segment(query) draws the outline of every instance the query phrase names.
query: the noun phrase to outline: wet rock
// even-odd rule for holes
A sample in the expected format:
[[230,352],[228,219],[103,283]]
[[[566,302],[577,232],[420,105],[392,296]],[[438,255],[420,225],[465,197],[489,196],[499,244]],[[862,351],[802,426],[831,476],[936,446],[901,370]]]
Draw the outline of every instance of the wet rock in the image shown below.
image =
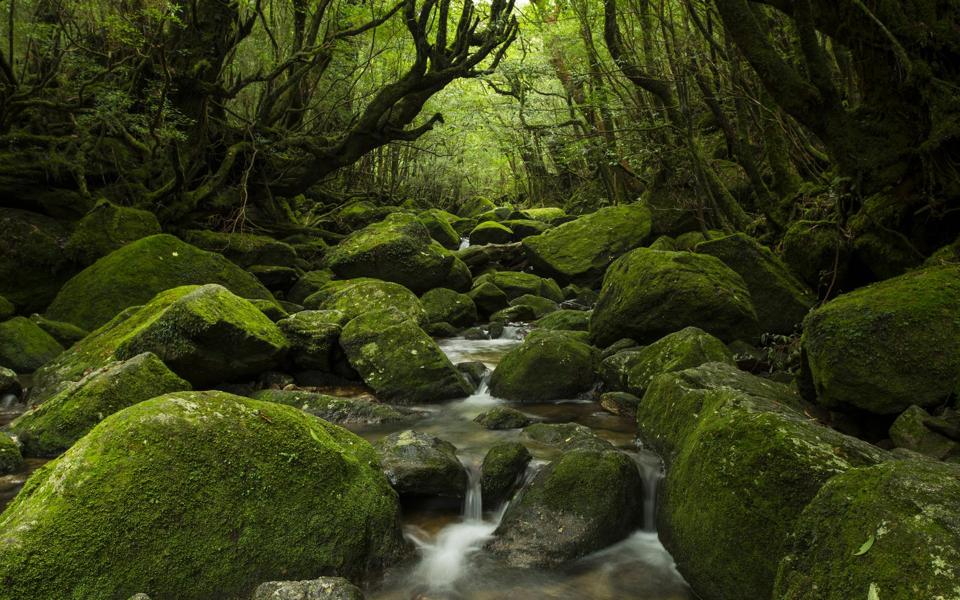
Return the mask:
[[739,233],[702,242],[695,247],[696,252],[717,257],[742,277],[746,284],[756,311],[761,332],[788,334],[793,332],[816,302],[816,296],[790,272],[786,265],[769,249],[743,233]]
[[103,325],[126,308],[145,304],[158,293],[175,287],[194,284],[221,284],[239,297],[273,301],[272,295],[256,278],[218,254],[204,251],[185,243],[170,235],[157,235],[141,239],[109,254],[82,271],[64,285],[46,313],[47,318],[68,322],[91,331]]
[[549,313],[538,320],[535,324],[538,329],[587,331],[589,328],[589,322],[592,311],[570,310],[565,309]]
[[642,349],[642,346],[632,339],[628,338],[622,338],[602,349],[600,358],[605,359],[613,355],[626,350],[637,350]]
[[322,288],[333,280],[334,276],[332,271],[324,269],[311,271],[304,273],[290,289],[286,295],[286,300],[302,305],[307,298]]
[[512,229],[502,224],[492,221],[485,221],[480,223],[469,233],[470,245],[503,244],[514,241],[514,233]]
[[400,284],[417,293],[423,293],[434,288],[444,286],[463,292],[470,287],[470,276],[468,268],[453,254],[431,239],[428,229],[415,217],[409,214],[395,213],[378,223],[372,224],[350,235],[329,251],[326,258],[328,267],[341,278],[371,277]]
[[634,204],[602,208],[594,212],[558,226],[540,235],[524,239],[523,245],[534,271],[563,283],[573,282],[590,285],[599,282],[607,268],[615,259],[627,252],[642,245],[650,233],[651,225],[651,212],[645,205]]
[[458,458],[453,444],[427,434],[411,430],[390,434],[378,442],[376,446],[385,473],[392,486],[402,495],[427,496],[435,496],[461,498],[465,496],[468,483],[467,471]]
[[876,466],[848,470],[827,482],[807,506],[797,521],[787,555],[781,562],[773,597],[786,600],[813,599],[813,589],[818,600],[845,600],[853,598],[881,598],[885,600],[910,600],[922,598],[950,598],[956,596],[960,567],[960,466],[922,460],[893,460]]
[[[318,571],[360,579],[377,574],[397,557],[402,546],[397,498],[377,465],[377,455],[367,442],[346,430],[292,408],[216,392],[185,392],[166,395],[133,405],[106,419],[63,455],[38,471],[0,519],[0,577],[10,598],[61,598],[63,591],[81,589],[91,598],[124,597],[140,589],[159,589],[172,598],[199,600],[218,597],[246,597],[264,579],[298,578]],[[204,569],[183,569],[183,564],[204,565]]]
[[819,404],[832,409],[845,410],[860,410],[879,415],[899,414],[913,404],[925,408],[940,405],[960,387],[960,266],[945,266],[921,269],[842,295],[815,310],[805,319],[802,343]]
[[635,395],[625,392],[608,392],[601,395],[599,402],[602,408],[608,412],[615,415],[624,417],[635,418],[641,399]]
[[37,325],[60,343],[63,347],[68,348],[88,335],[88,331],[70,323],[48,319],[38,314],[32,314],[29,319]]
[[154,354],[144,353],[125,361],[112,363],[87,375],[76,384],[28,411],[8,425],[23,443],[23,454],[32,457],[54,457],[65,451],[105,418],[129,406],[170,392],[191,390],[190,384],[173,373]]
[[338,357],[340,351],[338,340],[342,329],[340,323],[343,318],[343,313],[336,311],[308,311],[304,310],[277,322],[277,326],[289,342],[288,360],[298,370],[308,370],[331,371]]
[[9,368],[18,373],[31,373],[62,353],[64,349],[56,340],[37,325],[25,317],[16,317],[0,324],[0,366]]
[[5,475],[19,471],[23,466],[23,458],[19,447],[16,442],[5,433],[0,432],[0,476]]
[[17,397],[21,396],[23,391],[16,372],[10,369],[0,366],[0,397],[11,394]]
[[485,509],[495,509],[510,498],[526,470],[527,466],[532,458],[528,450],[522,444],[515,442],[503,442],[495,445],[488,451],[483,460],[481,468],[481,496]]
[[100,258],[134,241],[161,233],[161,228],[156,216],[150,211],[118,206],[102,199],[78,222],[65,247],[65,252],[71,259],[84,266],[88,266]]
[[475,389],[479,387],[490,370],[483,362],[475,361],[456,363],[457,369],[468,379]]
[[562,291],[554,280],[540,277],[529,273],[514,271],[498,271],[479,276],[475,282],[475,287],[487,282],[492,283],[506,294],[508,301],[527,294],[544,297],[559,303],[565,300]]
[[526,261],[519,242],[507,244],[488,244],[480,246],[469,246],[457,252],[457,256],[465,263],[473,274],[479,275],[491,270],[506,271],[517,267]]
[[535,308],[529,305],[522,304],[509,306],[490,315],[490,321],[500,323],[524,323],[534,321],[537,317],[537,313]]
[[257,587],[251,600],[364,600],[364,595],[361,590],[344,578],[334,577],[322,577],[314,580],[296,581],[278,581],[264,583]]
[[439,322],[437,323],[433,323],[426,325],[423,329],[426,333],[432,337],[439,338],[446,338],[455,337],[458,332],[457,328],[450,324],[445,322]]
[[470,296],[444,288],[435,288],[422,295],[420,299],[430,323],[446,322],[455,327],[468,327],[477,322],[478,316],[477,308]]
[[534,479],[509,506],[488,548],[511,565],[525,567],[535,566],[552,567],[598,550],[624,538],[638,525],[642,514],[642,482],[636,465],[627,455],[616,451],[600,452],[585,450],[575,450],[567,453],[540,471]]
[[415,421],[425,416],[423,412],[381,403],[369,397],[352,398],[335,396],[298,390],[282,390],[268,389],[256,392],[251,395],[254,399],[291,406],[335,424],[357,424],[374,425],[404,423]]
[[507,307],[509,303],[507,296],[501,289],[492,283],[488,282],[483,282],[476,286],[468,293],[469,297],[473,300],[480,315],[487,317]]
[[590,331],[595,344],[604,346],[624,337],[631,337],[641,343],[649,343],[688,326],[698,327],[726,342],[738,339],[751,340],[759,334],[756,316],[749,293],[742,277],[714,257],[684,252],[664,252],[640,248],[625,255],[612,264],[605,277],[600,297],[592,315]]
[[145,305],[118,315],[107,325],[94,332],[46,365],[35,374],[30,400],[37,403],[59,391],[71,382],[78,381],[91,369],[99,368],[115,360],[125,360],[145,352],[152,352],[174,372],[198,388],[256,375],[277,365],[287,349],[287,341],[277,327],[252,304],[218,285],[175,287],[160,293]]
[[297,266],[297,255],[294,249],[288,244],[276,240],[270,237],[245,233],[229,233],[206,230],[192,230],[185,233],[185,239],[188,243],[208,251],[220,254],[241,267],[247,268],[257,265],[268,265],[288,267],[292,268]]
[[664,374],[654,379],[638,408],[638,432],[645,445],[664,457],[667,473],[658,490],[657,523],[660,538],[675,560],[680,571],[699,595],[709,598],[770,598],[780,559],[787,553],[788,538],[805,506],[831,477],[856,467],[875,464],[887,458],[883,450],[820,425],[792,406],[799,402],[792,389],[743,372],[727,364],[711,363],[692,369]]
[[937,459],[944,459],[950,456],[960,456],[960,443],[927,427],[926,421],[930,419],[929,413],[915,405],[910,407],[895,420],[890,429],[890,438],[897,447],[908,449]]
[[599,436],[588,427],[574,423],[537,423],[527,426],[523,431],[524,438],[539,445],[564,451],[579,450],[588,450],[601,452],[615,449],[613,445]]
[[350,364],[379,398],[392,402],[407,404],[434,402],[469,396],[472,388],[431,337],[416,324],[397,311],[392,309],[368,312],[350,321],[342,331],[340,342]]
[[559,332],[534,330],[521,345],[511,350],[503,357],[491,376],[490,388],[493,395],[513,401],[532,402],[576,397],[579,393],[587,391],[592,386],[596,361],[596,349]]
[[533,419],[520,411],[510,407],[504,406],[499,406],[477,415],[473,420],[485,429],[494,430],[517,429],[525,427],[533,422]]
[[305,300],[305,308],[311,309],[340,311],[343,315],[343,325],[358,316],[371,311],[393,309],[399,311],[418,324],[427,324],[426,313],[418,298],[410,290],[399,284],[373,279],[363,278],[361,279],[332,282]]
[[510,301],[511,307],[528,307],[533,315],[533,319],[539,319],[551,313],[556,312],[559,308],[558,303],[547,298],[530,294],[524,294]]

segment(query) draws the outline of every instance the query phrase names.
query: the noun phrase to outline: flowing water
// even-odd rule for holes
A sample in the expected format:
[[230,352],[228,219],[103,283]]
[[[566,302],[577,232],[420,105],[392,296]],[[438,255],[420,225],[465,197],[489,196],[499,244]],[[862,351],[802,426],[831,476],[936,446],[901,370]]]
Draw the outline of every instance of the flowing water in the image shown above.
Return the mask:
[[[405,534],[416,548],[416,559],[390,572],[379,587],[366,591],[371,600],[494,600],[510,598],[565,600],[691,600],[695,597],[674,567],[673,559],[660,543],[653,528],[653,513],[657,482],[662,474],[659,458],[636,447],[634,422],[602,412],[595,402],[578,399],[553,403],[513,404],[516,408],[544,422],[576,422],[590,427],[599,435],[633,456],[645,483],[644,527],[622,541],[557,570],[513,568],[494,559],[482,547],[493,537],[507,506],[484,506],[480,492],[479,466],[487,450],[497,442],[521,440],[520,430],[492,431],[481,428],[471,419],[494,406],[508,403],[491,395],[485,381],[475,394],[466,399],[418,408],[430,414],[412,427],[453,443],[470,476],[470,487],[461,508],[433,504],[404,507]],[[482,361],[492,369],[506,351],[518,344],[523,331],[508,327],[500,340],[468,340],[453,337],[439,343],[453,362]],[[557,451],[525,442],[534,456],[523,483],[529,482],[537,470],[555,456]],[[372,441],[406,426],[389,429],[359,428],[356,432]]]

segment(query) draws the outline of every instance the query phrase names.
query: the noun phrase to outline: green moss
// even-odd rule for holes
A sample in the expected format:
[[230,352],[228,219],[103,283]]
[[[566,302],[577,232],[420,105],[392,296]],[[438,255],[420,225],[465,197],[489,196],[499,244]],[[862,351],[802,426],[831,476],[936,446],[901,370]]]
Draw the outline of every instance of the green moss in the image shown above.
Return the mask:
[[671,250],[680,251],[691,251],[695,248],[697,244],[701,243],[707,240],[707,237],[700,231],[690,231],[677,236],[674,242],[674,248]]
[[171,394],[136,404],[106,419],[62,456],[37,471],[0,518],[0,577],[4,582],[2,598],[125,598],[139,591],[161,598],[200,599],[241,597],[265,580],[309,578],[322,571],[361,580],[378,571],[401,547],[398,501],[378,467],[375,451],[358,436],[295,409],[216,392],[188,392]]
[[478,310],[479,315],[488,317],[500,310],[507,307],[509,302],[508,298],[504,291],[494,284],[488,281],[479,281],[477,285],[467,294],[473,301]]
[[535,324],[538,329],[557,330],[588,331],[589,327],[589,323],[592,311],[570,310],[557,310],[539,319]]
[[44,310],[53,299],[64,282],[72,276],[76,268],[69,260],[64,250],[71,233],[71,227],[68,223],[49,218],[39,214],[8,208],[0,208],[0,230],[3,234],[0,238],[0,294],[18,307],[24,313]]
[[645,205],[637,204],[603,208],[595,212],[563,224],[540,235],[523,240],[523,247],[534,270],[542,275],[555,278],[562,283],[594,284],[600,280],[610,263],[623,254],[642,245],[650,234],[651,224],[651,213]]
[[337,311],[302,311],[277,322],[277,326],[289,342],[290,348],[288,358],[294,367],[301,370],[315,370],[331,372],[339,350],[338,341],[342,328],[339,322],[346,317]]
[[793,332],[816,302],[816,296],[802,283],[794,277],[784,263],[767,248],[745,234],[739,233],[703,242],[694,247],[696,252],[717,257],[742,277],[747,286],[758,317],[759,325],[763,332],[789,334]]
[[8,319],[16,314],[16,309],[14,305],[8,300],[4,297],[0,295],[0,322]]
[[540,208],[535,208],[525,209],[521,211],[525,218],[536,220],[551,224],[554,224],[567,218],[567,215],[562,208],[554,207],[544,207]]
[[31,373],[56,357],[65,350],[55,339],[33,322],[24,317],[16,317],[0,324],[0,366],[7,367],[19,373]]
[[783,238],[783,259],[795,273],[809,285],[817,289],[825,289],[835,277],[840,282],[846,280],[850,254],[849,243],[842,238],[836,224],[828,221],[809,221],[801,220],[791,224]]
[[348,321],[369,311],[396,309],[419,324],[427,324],[427,315],[420,301],[410,290],[399,284],[366,278],[361,279],[332,282],[305,300],[305,305],[308,309],[331,310],[341,311]]
[[85,266],[91,264],[101,257],[139,239],[161,233],[161,227],[154,214],[149,211],[117,206],[105,200],[101,200],[78,222],[74,231],[70,237],[65,248],[66,253],[73,260]]
[[651,250],[671,251],[675,251],[679,250],[676,241],[672,238],[668,236],[661,236],[648,246]]
[[514,234],[513,230],[506,226],[494,221],[484,221],[480,223],[470,232],[469,237],[471,245],[504,244],[513,241]]
[[491,377],[490,390],[493,395],[510,400],[522,402],[533,402],[576,397],[580,393],[587,391],[593,384],[597,354],[595,349],[570,337],[554,331],[543,331],[530,336],[520,345],[504,355]]
[[483,428],[491,430],[516,429],[522,428],[530,424],[532,420],[530,417],[518,410],[507,406],[497,406],[476,416],[473,420]]
[[20,450],[16,442],[4,433],[0,432],[0,476],[5,475],[19,471],[23,466],[23,458]]
[[342,228],[351,231],[359,230],[369,225],[380,221],[392,213],[400,211],[399,207],[389,206],[377,206],[369,202],[361,201],[342,207],[334,216],[335,220],[340,224]]
[[331,270],[322,270],[310,271],[301,276],[298,280],[291,288],[286,295],[286,300],[302,305],[307,298],[331,282],[334,276]]
[[510,307],[525,307],[529,308],[532,315],[532,320],[539,319],[551,313],[556,312],[559,308],[557,302],[541,296],[530,294],[524,294],[510,301]]
[[461,242],[461,237],[452,227],[451,223],[458,219],[456,216],[439,209],[430,209],[419,214],[418,217],[423,224],[427,229],[433,239],[449,250],[457,250]]
[[695,327],[688,327],[667,336],[637,351],[629,353],[629,359],[621,365],[622,377],[625,384],[625,391],[641,396],[654,378],[663,373],[678,371],[699,366],[706,363],[724,363],[735,366],[733,354],[720,340]]
[[52,319],[72,323],[85,329],[92,330],[104,324],[125,308],[146,303],[159,292],[183,285],[218,283],[244,298],[273,300],[272,295],[257,279],[221,256],[195,248],[170,235],[156,235],[136,241],[102,258],[78,274],[65,284],[50,307],[46,316]]
[[557,451],[568,452],[574,450],[587,450],[599,452],[609,451],[614,449],[613,445],[599,436],[591,428],[575,423],[535,423],[524,428],[523,433],[524,439],[534,445]]
[[403,404],[415,404],[440,401],[468,396],[472,390],[467,382],[429,335],[405,315],[394,309],[367,312],[349,322],[341,334],[340,343],[351,365],[361,376],[366,384],[382,399]]
[[780,564],[774,597],[785,600],[798,600],[810,597],[810,590],[815,589],[819,600],[867,599],[872,586],[882,600],[912,600],[922,598],[953,600],[960,598],[960,527],[960,468],[954,465],[922,460],[897,460],[871,467],[852,469],[831,479],[808,505],[797,522],[789,553]]
[[296,252],[290,245],[265,236],[243,233],[234,233],[218,232],[207,230],[192,230],[186,232],[184,239],[189,243],[202,249],[222,255],[238,265],[245,268],[257,265],[270,265],[290,267],[296,266],[297,258]]
[[517,219],[513,218],[502,222],[501,224],[511,230],[514,235],[511,241],[519,241],[528,237],[541,234],[552,228],[551,225],[538,220],[526,219]]
[[426,312],[429,323],[436,323],[445,322],[457,327],[468,327],[476,323],[478,319],[477,308],[470,296],[444,288],[435,288],[422,295],[420,300]]
[[522,444],[515,442],[504,442],[492,446],[485,456],[481,466],[481,495],[485,508],[493,510],[509,499],[510,495],[532,458],[531,454]]
[[891,194],[879,194],[867,198],[859,212],[849,220],[849,226],[853,240],[853,252],[860,264],[865,265],[877,279],[884,279],[898,276],[922,263],[923,257],[911,244],[909,237],[909,229],[908,220],[912,218],[908,204],[901,199]]
[[369,398],[353,398],[339,397],[299,390],[271,390],[260,390],[251,396],[257,400],[282,404],[294,407],[332,423],[341,424],[357,424],[374,425],[400,423],[412,421],[421,417],[423,413],[381,403]]
[[758,335],[757,319],[750,294],[742,277],[715,257],[683,252],[666,252],[639,248],[625,255],[613,263],[605,276],[599,299],[592,316],[590,328],[591,336],[597,346],[606,346],[626,336],[647,344],[688,326],[698,327],[726,342],[738,339],[751,340]]
[[38,314],[32,314],[29,319],[55,339],[64,347],[69,347],[87,336],[90,333],[86,330],[69,323],[48,319]]
[[960,381],[960,266],[943,266],[922,269],[842,295],[814,311],[805,319],[802,343],[816,390],[819,403],[831,408],[855,408],[878,414],[897,414],[913,404],[927,408],[943,403],[957,388]]
[[465,496],[468,480],[467,471],[457,457],[456,448],[453,444],[428,434],[410,430],[389,434],[375,444],[385,473],[393,486],[401,495],[426,496],[436,496],[460,498]]
[[952,456],[960,456],[960,443],[928,428],[925,423],[932,417],[926,410],[914,405],[900,414],[891,426],[889,432],[890,439],[896,447],[903,448],[938,459],[945,459]]
[[459,260],[453,254],[431,239],[427,228],[413,215],[397,213],[350,235],[329,252],[326,259],[328,267],[338,276],[346,279],[368,277],[394,282],[405,286],[417,293],[423,293],[435,287],[443,286],[464,289],[462,280],[455,286],[450,280],[450,275]]
[[9,426],[22,442],[24,455],[36,457],[53,457],[65,451],[106,417],[136,403],[170,392],[190,390],[190,384],[174,374],[154,354],[144,353],[125,361],[111,364],[84,377],[81,381],[18,417]]
[[479,196],[462,202],[457,211],[458,216],[469,218],[475,217],[485,212],[496,209],[496,205],[488,199]]
[[526,294],[544,297],[559,303],[565,299],[559,286],[553,279],[543,278],[533,274],[515,271],[495,271],[478,277],[474,282],[474,288],[487,282],[492,283],[505,293],[509,301]]

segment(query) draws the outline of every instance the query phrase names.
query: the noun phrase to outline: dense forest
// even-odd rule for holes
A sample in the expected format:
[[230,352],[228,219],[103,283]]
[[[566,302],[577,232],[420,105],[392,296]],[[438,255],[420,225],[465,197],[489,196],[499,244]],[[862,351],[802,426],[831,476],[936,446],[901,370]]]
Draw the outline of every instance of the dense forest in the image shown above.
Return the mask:
[[0,599],[320,599],[960,600],[960,0],[0,0]]

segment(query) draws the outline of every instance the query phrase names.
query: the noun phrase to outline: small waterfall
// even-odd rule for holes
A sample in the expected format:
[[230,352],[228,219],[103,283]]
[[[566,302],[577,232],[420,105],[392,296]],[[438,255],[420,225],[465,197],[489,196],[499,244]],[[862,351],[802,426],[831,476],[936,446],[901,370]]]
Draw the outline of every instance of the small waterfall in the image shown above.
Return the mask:
[[633,457],[638,466],[643,483],[644,496],[643,501],[643,530],[647,532],[656,532],[656,498],[658,485],[663,476],[663,467],[661,459],[653,453],[647,452],[641,452]]
[[462,237],[460,243],[458,250],[463,250],[469,247],[470,247],[469,237]]
[[12,410],[16,405],[20,403],[19,399],[16,395],[12,394],[5,394],[0,396],[0,411],[6,412]]
[[463,516],[466,521],[482,521],[482,504],[481,475],[479,466],[473,463],[465,465],[468,473],[468,486],[465,498],[464,505]]

